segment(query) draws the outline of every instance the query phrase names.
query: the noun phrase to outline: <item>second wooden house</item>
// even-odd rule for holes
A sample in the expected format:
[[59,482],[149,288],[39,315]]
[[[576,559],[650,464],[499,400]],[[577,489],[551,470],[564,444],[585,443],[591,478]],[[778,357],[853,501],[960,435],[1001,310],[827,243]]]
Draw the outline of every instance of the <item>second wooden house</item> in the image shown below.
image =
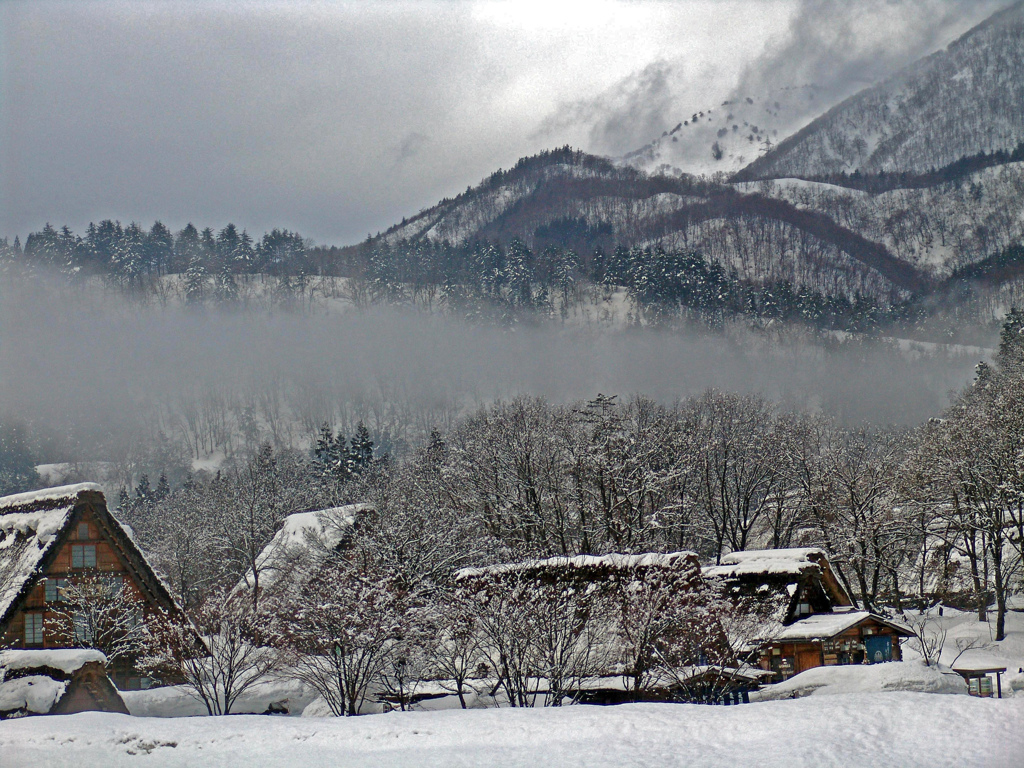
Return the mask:
[[743,601],[757,622],[746,640],[754,657],[750,661],[773,673],[776,680],[783,680],[815,667],[831,665],[873,663],[902,660],[900,641],[913,635],[909,629],[885,617],[858,609],[831,569],[824,551],[816,548],[801,548],[737,552],[723,557],[720,564],[703,568],[704,578],[717,584],[723,595],[734,602]]

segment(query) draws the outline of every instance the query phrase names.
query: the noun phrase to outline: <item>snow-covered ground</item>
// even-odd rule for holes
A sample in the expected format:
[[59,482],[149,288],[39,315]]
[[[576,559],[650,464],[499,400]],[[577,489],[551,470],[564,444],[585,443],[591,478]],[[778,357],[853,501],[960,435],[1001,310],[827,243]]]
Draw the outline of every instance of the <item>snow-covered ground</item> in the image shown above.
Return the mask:
[[812,695],[835,695],[857,693],[893,691],[967,695],[968,689],[963,677],[946,667],[930,667],[919,661],[911,661],[869,665],[823,666],[808,670],[783,682],[766,687],[760,691],[751,694],[751,700],[763,701],[802,697]]
[[[238,714],[264,714],[273,704],[276,711],[284,710],[295,716],[301,715],[305,708],[318,698],[316,692],[299,681],[285,678],[267,680],[252,687],[241,695],[231,712]],[[147,690],[131,691],[122,691],[121,695],[130,713],[140,717],[181,718],[207,716],[206,706],[182,686],[166,686]],[[5,768],[0,762],[0,768]]]
[[0,765],[7,767],[80,766],[309,766],[538,766],[749,766],[953,766],[1019,766],[1024,747],[1024,698],[996,700],[908,693],[835,696],[726,707],[660,704],[520,710],[514,709],[400,713],[345,719],[300,719],[251,716],[161,719],[92,713],[60,717],[40,717],[0,722]]
[[[978,622],[976,613],[960,611],[946,607],[941,618],[935,607],[928,612],[930,624],[927,630],[934,632],[945,629],[946,633],[945,640],[939,660],[941,664],[958,668],[1006,667],[1007,671],[1002,680],[1003,696],[1015,695],[1020,699],[1024,699],[1024,658],[1024,611],[1008,611],[1006,615],[1005,640],[994,642],[996,614],[994,610],[989,612],[987,622]],[[914,649],[914,641],[906,641],[903,646],[905,659],[912,660],[920,657]]]

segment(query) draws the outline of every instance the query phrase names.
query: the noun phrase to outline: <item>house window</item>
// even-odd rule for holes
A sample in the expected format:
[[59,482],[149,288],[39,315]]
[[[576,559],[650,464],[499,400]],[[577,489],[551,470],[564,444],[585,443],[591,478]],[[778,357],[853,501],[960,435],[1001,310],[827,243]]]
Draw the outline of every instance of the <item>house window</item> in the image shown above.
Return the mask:
[[79,523],[78,527],[77,536],[78,540],[89,540],[90,538],[89,527],[88,523]]
[[61,579],[47,578],[45,581],[45,601],[48,603],[55,603],[64,601],[63,590],[67,585],[67,579]]
[[119,574],[109,574],[103,579],[109,597],[116,597],[122,592],[124,585],[124,578]]
[[75,642],[84,644],[93,642],[94,637],[93,628],[88,616],[82,612],[74,616],[74,638]]
[[27,613],[24,615],[25,621],[25,645],[43,645],[43,613]]
[[811,613],[811,608],[809,604],[810,603],[802,602],[798,604],[797,613],[802,616],[807,615]]
[[72,545],[72,568],[94,568],[96,565],[96,545]]

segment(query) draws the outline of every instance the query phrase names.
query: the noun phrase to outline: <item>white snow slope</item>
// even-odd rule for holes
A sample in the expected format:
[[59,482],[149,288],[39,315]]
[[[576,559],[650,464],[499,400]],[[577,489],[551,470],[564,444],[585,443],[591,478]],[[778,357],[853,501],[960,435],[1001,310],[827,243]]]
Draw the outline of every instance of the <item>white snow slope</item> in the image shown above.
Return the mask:
[[909,693],[888,693],[825,697],[727,707],[657,704],[604,707],[577,706],[558,709],[515,709],[398,713],[343,719],[316,720],[249,716],[210,718],[154,719],[95,713],[58,717],[38,717],[0,722],[0,764],[3,768],[55,766],[237,766],[257,767],[380,766],[585,766],[589,768],[643,766],[815,766],[1019,766],[1024,747],[1024,699],[994,700]]

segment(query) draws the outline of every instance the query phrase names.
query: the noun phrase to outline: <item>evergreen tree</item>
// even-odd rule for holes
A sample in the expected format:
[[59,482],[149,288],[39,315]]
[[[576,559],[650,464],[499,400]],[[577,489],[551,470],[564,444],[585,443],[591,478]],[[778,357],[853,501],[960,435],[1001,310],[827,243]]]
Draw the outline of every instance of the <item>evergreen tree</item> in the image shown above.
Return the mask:
[[185,281],[184,288],[186,301],[191,304],[197,304],[202,302],[205,296],[207,277],[206,269],[201,260],[197,257],[193,257],[188,266],[185,276]]
[[156,501],[162,501],[168,497],[171,493],[168,479],[166,473],[162,472],[160,476],[156,487],[153,493],[153,496]]
[[154,271],[158,274],[163,274],[170,271],[174,253],[174,238],[169,228],[157,220],[151,228],[145,239],[145,260],[148,271]]
[[171,271],[184,271],[191,264],[193,259],[202,259],[203,251],[199,232],[193,224],[189,223],[186,227],[177,234],[174,244],[174,263]]
[[143,473],[140,477],[135,489],[135,496],[137,501],[142,502],[147,502],[151,500],[152,494],[148,474]]
[[374,444],[370,437],[369,430],[361,420],[357,426],[356,433],[351,439],[350,443],[351,447],[351,455],[352,461],[357,471],[366,468],[371,464],[373,457],[373,450]]

